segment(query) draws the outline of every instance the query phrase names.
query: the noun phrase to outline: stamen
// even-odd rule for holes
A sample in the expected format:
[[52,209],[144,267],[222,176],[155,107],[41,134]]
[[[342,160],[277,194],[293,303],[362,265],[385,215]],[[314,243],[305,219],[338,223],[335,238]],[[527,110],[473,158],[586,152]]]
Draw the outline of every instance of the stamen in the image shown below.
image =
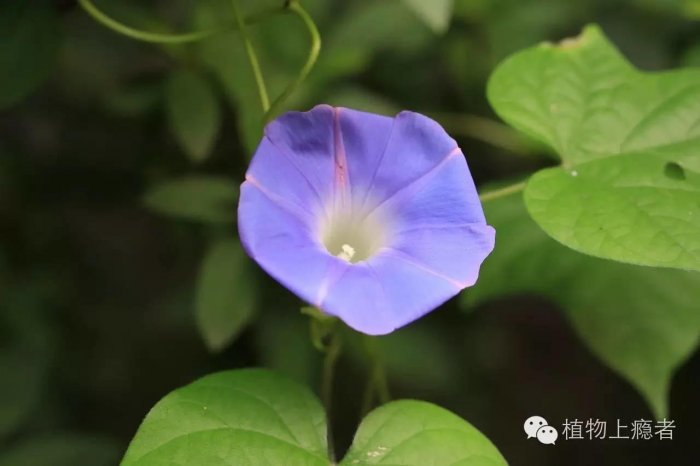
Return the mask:
[[340,247],[342,251],[336,256],[339,258],[346,261],[347,262],[352,262],[352,258],[353,258],[356,252],[354,248],[348,244],[344,244]]

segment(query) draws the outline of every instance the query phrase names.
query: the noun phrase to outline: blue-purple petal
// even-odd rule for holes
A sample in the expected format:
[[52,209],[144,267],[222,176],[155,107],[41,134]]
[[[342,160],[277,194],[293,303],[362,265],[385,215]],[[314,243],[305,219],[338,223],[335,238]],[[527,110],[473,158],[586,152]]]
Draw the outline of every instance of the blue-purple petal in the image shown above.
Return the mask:
[[338,259],[330,256],[314,238],[315,233],[312,228],[293,206],[284,205],[283,200],[273,200],[250,182],[246,182],[242,185],[238,213],[241,242],[248,253],[270,275],[303,299],[310,303],[316,303],[320,289],[333,265]]
[[397,254],[434,273],[446,277],[463,288],[474,285],[477,279],[480,266],[483,261],[493,250],[495,241],[495,230],[491,226],[483,224],[454,224],[456,225],[430,226],[406,230],[396,234],[391,249],[387,254]]
[[372,114],[344,108],[339,108],[337,113],[339,132],[347,161],[351,191],[356,201],[364,201],[367,196],[370,185],[388,148],[388,144],[392,134],[395,118]]
[[[294,205],[299,209],[313,216],[321,215],[326,211],[323,201],[329,194],[331,189],[330,185],[325,185],[312,178],[306,171],[299,167],[299,158],[285,150],[280,149],[265,136],[260,144],[246,176],[250,182],[260,186],[270,193],[281,198]],[[323,160],[319,160],[318,165],[323,165]]]
[[330,288],[322,306],[324,311],[341,319],[352,328],[370,335],[380,335],[387,334],[423,316],[458,293],[462,289],[450,281],[394,256],[380,255],[368,261],[349,267],[348,271]]
[[288,112],[266,126],[263,139],[254,156],[246,176],[251,176],[278,195],[300,203],[310,209],[320,207],[325,210],[325,202],[333,193],[334,164],[332,155],[334,151],[335,138],[333,129],[334,123],[334,109],[328,106],[318,106],[308,112]]
[[429,171],[423,174],[423,176],[404,186],[375,208],[375,212],[390,211],[395,218],[397,231],[407,228],[417,228],[427,225],[441,225],[473,223],[485,224],[485,219],[479,198],[464,157],[460,150],[456,149],[445,157]]
[[[476,281],[481,263],[494,248],[495,230],[486,224],[478,195],[464,157],[454,140],[433,120],[413,112],[403,112],[393,118],[319,105],[307,113],[289,112],[271,123],[254,157],[242,188],[239,210],[239,227],[242,242],[248,253],[271,275],[306,301],[339,318],[358,331],[370,334],[386,334],[424,315]],[[352,260],[335,250],[343,243],[347,219],[352,219],[352,224],[385,243],[365,258]],[[362,239],[354,232],[348,242]],[[331,236],[325,237],[323,231],[332,231]]]
[[[345,137],[345,144],[352,183],[362,190],[368,191],[368,200],[369,204],[382,202],[429,172],[454,150],[458,147],[456,142],[448,136],[439,124],[423,115],[406,111],[399,113],[393,120],[390,129],[386,123],[377,124],[375,119],[365,121],[364,113],[341,109],[340,114],[342,133],[350,132],[350,136],[365,130],[367,138],[376,138],[378,147],[369,153],[351,151],[352,146]],[[353,166],[356,160],[363,160],[363,154],[367,161]],[[383,131],[383,137],[376,137],[378,130]],[[371,125],[377,128],[366,130]],[[358,128],[353,132],[352,127]],[[383,148],[379,153],[378,148]]]

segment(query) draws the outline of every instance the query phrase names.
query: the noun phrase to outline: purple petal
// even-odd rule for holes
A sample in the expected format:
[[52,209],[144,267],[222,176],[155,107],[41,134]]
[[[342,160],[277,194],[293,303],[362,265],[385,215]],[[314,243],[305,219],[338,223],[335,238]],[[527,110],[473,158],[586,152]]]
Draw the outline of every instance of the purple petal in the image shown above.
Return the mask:
[[265,137],[260,144],[246,176],[247,180],[258,185],[263,186],[266,191],[294,205],[298,210],[305,211],[309,215],[316,217],[326,211],[323,199],[327,197],[331,188],[318,183],[314,184],[309,176],[295,162],[295,157],[287,154],[274,145],[269,138]]
[[344,108],[336,110],[339,123],[339,132],[342,139],[342,146],[346,155],[350,183],[353,197],[358,200],[364,200],[372,179],[377,171],[381,160],[386,154],[390,137],[394,126],[395,118],[372,114]]
[[461,289],[474,285],[478,277],[480,265],[493,249],[495,241],[495,230],[491,226],[483,224],[468,224],[462,225],[429,226],[406,230],[396,234],[392,245],[387,254],[396,255],[405,259],[426,270],[450,280],[459,285]]
[[316,234],[311,225],[300,216],[295,206],[284,203],[283,199],[271,198],[249,181],[242,184],[238,213],[241,242],[248,253],[270,275],[309,303],[316,303],[320,290],[334,264],[340,261],[329,254],[314,240]]
[[247,178],[253,178],[275,194],[297,204],[300,208],[307,209],[316,214],[326,208],[326,201],[333,193],[334,164],[332,155],[334,150],[334,110],[327,106],[318,106],[308,112],[289,112],[269,124],[266,128],[264,137],[252,161],[247,174]]
[[421,177],[395,191],[392,196],[386,199],[376,207],[372,215],[391,212],[395,219],[397,232],[408,228],[415,229],[430,225],[477,224],[486,224],[481,204],[464,156],[459,149],[455,149]]
[[266,135],[256,153],[241,190],[239,221],[242,242],[247,251],[268,273],[302,298],[364,333],[375,334],[388,333],[422,316],[476,281],[481,263],[493,248],[495,232],[485,221],[478,196],[464,157],[456,144],[437,123],[419,114],[404,111],[394,119],[351,110],[319,106],[306,113],[290,112],[267,126]]
[[361,332],[372,335],[386,334],[423,316],[459,292],[461,288],[443,277],[438,276],[399,258],[388,255],[379,255],[369,261],[349,266],[347,272],[330,288],[320,307],[327,313],[338,317],[351,327]]
[[448,136],[438,123],[420,114],[406,111],[400,113],[392,120],[365,113],[347,109],[339,109],[340,130],[348,162],[349,175],[354,190],[369,194],[368,202],[380,202],[391,196],[406,185],[411,183],[431,170],[457,147],[456,142]]
[[338,276],[334,282],[330,283],[318,305],[325,313],[338,317],[352,328],[367,334],[378,334],[391,332],[394,328],[389,310],[392,304],[382,288],[382,285],[376,274],[372,272],[367,263],[359,263],[345,268],[344,272]]

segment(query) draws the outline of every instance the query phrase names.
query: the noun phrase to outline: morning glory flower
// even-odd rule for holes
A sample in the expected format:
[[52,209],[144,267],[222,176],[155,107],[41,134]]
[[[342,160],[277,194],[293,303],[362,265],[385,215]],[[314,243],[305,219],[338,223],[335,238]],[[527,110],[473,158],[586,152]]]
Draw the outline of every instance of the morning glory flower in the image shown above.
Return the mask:
[[480,265],[494,247],[495,230],[486,223],[480,202],[464,156],[454,140],[434,121],[420,114],[404,111],[393,118],[347,109],[320,105],[307,112],[288,112],[269,124],[253,158],[241,188],[238,216],[241,241],[248,254],[269,274],[304,300],[361,332],[372,335],[386,334],[417,319],[476,282]]

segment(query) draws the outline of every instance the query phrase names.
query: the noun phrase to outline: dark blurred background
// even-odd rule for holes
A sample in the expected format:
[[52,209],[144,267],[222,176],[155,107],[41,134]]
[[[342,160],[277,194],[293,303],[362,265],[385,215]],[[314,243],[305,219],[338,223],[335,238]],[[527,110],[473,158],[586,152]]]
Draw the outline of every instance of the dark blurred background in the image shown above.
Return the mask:
[[[133,41],[102,27],[70,0],[43,2],[0,0],[0,87],[17,90],[0,96],[0,272],[0,466],[116,465],[144,415],[166,393],[205,374],[223,369],[261,365],[278,369],[317,389],[321,357],[309,343],[307,318],[299,313],[300,301],[255,268],[231,278],[234,287],[257,289],[250,317],[231,344],[206,345],[198,330],[195,312],[201,262],[214,238],[236,238],[235,203],[213,221],[168,214],[166,208],[143,201],[158,183],[188,175],[215,175],[239,183],[259,134],[260,112],[251,73],[235,34],[183,46],[160,46]],[[436,34],[399,0],[303,0],[322,33],[324,48],[316,69],[286,107],[303,110],[322,102],[389,114],[404,108],[429,114],[442,123],[464,148],[477,184],[521,175],[552,163],[542,149],[499,124],[485,100],[485,87],[490,71],[508,54],[541,41],[576,35],[586,23],[597,22],[632,62],[645,70],[700,64],[700,4],[691,0],[457,0],[448,32]],[[534,296],[508,297],[467,312],[457,298],[429,316],[381,341],[394,397],[420,398],[440,404],[469,420],[491,439],[512,465],[700,465],[696,441],[700,439],[700,357],[696,354],[677,373],[671,391],[671,417],[678,424],[673,441],[567,441],[550,448],[524,439],[522,422],[536,413],[563,423],[564,418],[652,419],[641,395],[589,353],[556,307]],[[154,31],[181,31],[204,27],[216,20],[230,21],[226,2],[186,0],[98,0],[98,6],[128,24]],[[218,110],[218,132],[210,146],[190,148],[174,135],[165,97],[174,73],[194,73],[206,82]],[[277,95],[303,62],[309,44],[306,31],[296,18],[281,15],[251,29],[272,94]],[[341,359],[336,393],[338,449],[346,448],[356,427],[367,367],[360,351],[351,344]],[[240,2],[248,13],[280,2],[266,0]],[[15,62],[6,58],[12,46],[21,48]]]

